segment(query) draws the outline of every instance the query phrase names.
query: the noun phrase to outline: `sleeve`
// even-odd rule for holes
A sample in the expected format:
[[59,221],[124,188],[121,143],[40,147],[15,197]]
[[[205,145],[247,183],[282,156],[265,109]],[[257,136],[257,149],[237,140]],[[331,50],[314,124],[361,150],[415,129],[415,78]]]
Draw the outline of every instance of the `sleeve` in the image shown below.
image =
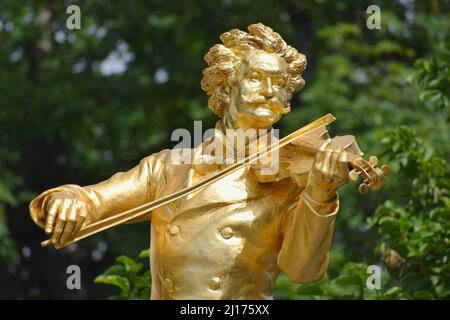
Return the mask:
[[281,249],[278,258],[278,265],[283,272],[293,281],[299,283],[306,283],[318,280],[324,275],[327,269],[329,260],[329,250],[331,243],[334,228],[335,218],[339,208],[339,198],[337,192],[334,199],[327,203],[319,203],[309,198],[304,191],[300,195],[300,199],[291,209],[286,212],[283,223],[283,240]]
[[[155,198],[155,193],[164,170],[164,153],[162,152],[152,155],[141,160],[139,164],[127,172],[120,172],[115,174],[107,180],[96,184],[82,187],[74,184],[63,185],[46,191],[37,197],[30,203],[29,208],[30,214],[34,222],[42,228],[45,226],[46,212],[46,206],[51,195],[57,192],[65,192],[85,202],[88,207],[88,216],[86,220],[86,225],[151,201]],[[138,220],[136,221],[149,220],[150,216]]]

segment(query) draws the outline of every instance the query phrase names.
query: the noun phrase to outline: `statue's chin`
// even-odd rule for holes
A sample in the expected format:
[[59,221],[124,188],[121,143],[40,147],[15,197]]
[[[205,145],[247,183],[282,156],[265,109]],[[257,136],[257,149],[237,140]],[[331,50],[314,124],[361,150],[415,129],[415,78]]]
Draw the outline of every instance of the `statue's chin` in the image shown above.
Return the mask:
[[253,125],[250,127],[257,128],[269,128],[273,125],[279,120],[281,116],[277,113],[272,110],[272,109],[264,107],[258,107],[258,108],[251,110],[252,111],[246,113],[246,121],[247,121]]

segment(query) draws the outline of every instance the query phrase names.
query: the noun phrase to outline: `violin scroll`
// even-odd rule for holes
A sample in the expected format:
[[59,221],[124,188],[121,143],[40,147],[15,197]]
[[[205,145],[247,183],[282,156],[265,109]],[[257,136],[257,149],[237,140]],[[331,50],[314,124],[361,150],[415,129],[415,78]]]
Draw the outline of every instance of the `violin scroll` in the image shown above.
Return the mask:
[[381,188],[385,184],[386,178],[389,173],[389,165],[384,165],[380,167],[377,167],[378,163],[378,158],[374,156],[371,156],[368,161],[362,158],[358,158],[348,163],[353,168],[349,173],[350,180],[355,181],[362,177],[363,180],[358,189],[361,194],[366,194],[370,188],[377,190]]

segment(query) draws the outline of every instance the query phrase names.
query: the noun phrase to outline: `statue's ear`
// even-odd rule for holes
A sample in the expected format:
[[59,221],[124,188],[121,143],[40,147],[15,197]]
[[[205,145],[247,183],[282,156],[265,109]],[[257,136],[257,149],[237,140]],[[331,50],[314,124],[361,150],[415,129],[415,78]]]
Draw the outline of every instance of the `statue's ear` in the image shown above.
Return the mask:
[[230,91],[229,87],[221,86],[217,86],[215,92],[216,97],[220,99],[222,101],[228,104],[229,102],[230,104]]

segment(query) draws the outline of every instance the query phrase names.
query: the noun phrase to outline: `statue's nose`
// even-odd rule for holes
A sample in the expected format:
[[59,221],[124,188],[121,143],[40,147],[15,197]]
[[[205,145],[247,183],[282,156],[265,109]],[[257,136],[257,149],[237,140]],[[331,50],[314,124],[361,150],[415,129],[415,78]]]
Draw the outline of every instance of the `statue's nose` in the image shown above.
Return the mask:
[[269,98],[273,96],[274,93],[272,85],[272,82],[270,77],[269,77],[265,79],[264,84],[264,95]]

